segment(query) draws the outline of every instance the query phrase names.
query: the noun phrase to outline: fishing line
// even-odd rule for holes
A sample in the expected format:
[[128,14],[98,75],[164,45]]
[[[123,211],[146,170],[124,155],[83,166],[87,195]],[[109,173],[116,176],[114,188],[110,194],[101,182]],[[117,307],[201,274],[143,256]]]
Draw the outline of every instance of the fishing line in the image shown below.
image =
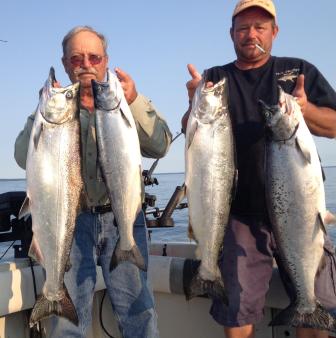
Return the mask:
[[[113,336],[109,334],[105,327],[103,323],[102,317],[102,313],[103,303],[106,293],[106,289],[105,288],[103,295],[100,305],[99,318],[101,327],[106,335],[111,338],[115,338]],[[159,161],[159,159],[156,159],[153,163],[148,172],[147,176],[150,178]],[[180,133],[176,133],[178,134],[173,138],[172,139],[171,144],[181,135],[183,134],[181,131]]]
[[[159,159],[156,159],[153,163],[152,165],[148,171],[147,175],[149,178],[153,174],[154,170],[156,167],[159,161]],[[176,133],[178,134],[172,139],[171,144],[181,135],[183,134],[181,131],[180,133]]]
[[16,241],[15,239],[8,247],[5,251],[0,258],[1,261],[5,255],[6,255],[9,250],[14,244]]
[[37,293],[36,280],[33,266],[33,262],[31,258],[29,257],[28,256],[30,264],[30,265],[32,276],[33,284],[34,292],[35,300],[37,300]]
[[100,305],[99,316],[100,324],[104,332],[108,337],[113,338],[114,338],[113,336],[109,334],[109,333],[105,327],[103,323],[102,317],[102,313],[103,303],[106,293],[106,288],[103,293],[103,295]]

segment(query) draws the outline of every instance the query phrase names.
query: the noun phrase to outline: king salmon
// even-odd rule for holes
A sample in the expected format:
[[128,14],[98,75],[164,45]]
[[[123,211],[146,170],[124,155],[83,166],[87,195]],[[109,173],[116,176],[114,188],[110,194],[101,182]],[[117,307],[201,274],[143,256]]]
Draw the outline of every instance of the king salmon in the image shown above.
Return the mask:
[[99,160],[111,205],[112,210],[118,227],[120,237],[111,259],[110,270],[114,269],[118,264],[124,261],[128,261],[132,262],[142,270],[146,270],[146,264],[135,242],[133,235],[133,226],[137,216],[141,210],[142,204],[141,163],[141,157],[139,140],[135,123],[133,116],[127,103],[120,83],[117,77],[110,71],[107,72],[107,82],[100,82],[92,80],[92,85],[94,96],[96,111],[96,125]]
[[290,279],[296,298],[292,300],[289,306],[278,314],[273,320],[270,325],[287,325],[335,331],[336,327],[336,321],[327,311],[316,298],[314,290],[315,277],[319,269],[323,268],[325,221],[328,217],[325,202],[325,194],[320,161],[313,138],[306,124],[299,106],[294,98],[279,88],[279,104],[275,106],[269,106],[261,101],[263,115],[267,132],[266,153],[266,198],[268,205],[268,211],[280,257],[280,261]]
[[80,137],[80,130],[78,114],[78,104],[79,82],[64,88],[54,88],[52,84],[56,81],[54,69],[51,68],[48,78],[42,90],[32,129],[29,143],[26,167],[27,195],[20,212],[20,217],[31,214],[32,220],[33,238],[29,254],[45,268],[46,278],[41,295],[36,302],[32,311],[30,319],[30,326],[33,326],[36,322],[53,314],[64,317],[78,326],[78,317],[72,301],[64,284],[64,274],[69,265],[69,257],[75,225],[75,220],[81,207],[81,197],[83,189],[83,182],[81,172]]
[[197,275],[193,279],[186,295],[188,299],[200,294],[207,293],[211,296],[221,298],[226,301],[226,297],[220,271],[218,265],[218,258],[222,245],[226,227],[228,223],[236,170],[234,141],[228,104],[228,86],[227,79],[225,78],[210,88],[207,88],[203,79],[199,85],[195,93],[192,104],[192,108],[189,118],[186,131],[185,160],[186,169],[185,178],[186,193],[189,211],[189,228],[191,235],[197,242],[197,248],[196,255],[200,262]]

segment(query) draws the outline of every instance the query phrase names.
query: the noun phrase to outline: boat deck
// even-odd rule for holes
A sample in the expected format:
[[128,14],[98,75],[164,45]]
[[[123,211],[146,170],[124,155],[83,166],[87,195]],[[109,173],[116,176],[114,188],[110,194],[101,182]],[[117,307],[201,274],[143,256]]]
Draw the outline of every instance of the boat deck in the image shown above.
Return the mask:
[[[209,314],[211,304],[210,300],[204,297],[198,297],[186,302],[183,292],[182,283],[173,285],[169,282],[172,265],[181,262],[186,258],[193,258],[196,245],[192,243],[152,243],[149,270],[150,281],[153,286],[161,338],[203,338],[207,337],[218,338],[224,336],[222,327],[215,322]],[[28,324],[29,311],[35,303],[34,286],[31,269],[28,259],[17,259],[9,258],[0,265],[0,277],[2,289],[0,296],[0,338],[18,337],[22,338],[29,337]],[[288,299],[283,288],[275,267],[266,303],[265,316],[263,321],[257,325],[256,338],[271,338],[294,337],[294,330],[286,327],[271,328],[267,325],[278,309],[285,307],[288,303]],[[93,311],[93,323],[86,338],[102,338],[106,336],[101,327],[99,317],[99,310],[105,287],[100,267],[97,267],[97,280]],[[115,338],[121,337],[115,321],[110,303],[106,297],[103,304],[102,320],[108,332]],[[44,280],[43,269],[39,265],[34,265],[34,270],[37,292],[40,293]],[[182,280],[182,276],[174,276],[175,280]],[[46,338],[48,331],[48,327],[45,323]]]

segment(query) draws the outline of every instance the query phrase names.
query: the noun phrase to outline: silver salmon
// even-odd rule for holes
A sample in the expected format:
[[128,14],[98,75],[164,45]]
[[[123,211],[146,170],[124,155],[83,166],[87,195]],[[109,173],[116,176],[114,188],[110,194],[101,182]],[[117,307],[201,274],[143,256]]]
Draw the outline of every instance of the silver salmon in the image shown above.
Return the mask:
[[325,220],[327,217],[324,187],[320,161],[313,138],[306,124],[299,106],[293,97],[279,88],[279,104],[275,106],[269,106],[261,101],[263,114],[267,131],[266,154],[266,196],[270,220],[279,252],[281,264],[284,268],[290,280],[296,296],[287,308],[281,311],[272,321],[270,325],[290,325],[296,327],[304,327],[335,331],[336,320],[323,307],[315,297],[314,286],[315,277],[323,263],[324,247]]
[[78,318],[75,308],[64,284],[64,274],[69,265],[69,256],[72,243],[76,217],[80,209],[83,184],[81,172],[80,135],[78,112],[78,102],[79,82],[64,88],[53,88],[53,84],[56,80],[53,67],[51,70],[41,93],[30,138],[26,165],[27,195],[20,212],[20,218],[31,213],[32,219],[33,238],[29,254],[38,261],[44,268],[46,272],[46,278],[41,295],[34,306],[29,320],[32,327],[36,322],[53,314],[65,317],[78,326]]
[[196,255],[201,262],[197,274],[193,279],[186,295],[188,299],[203,293],[207,293],[212,296],[226,300],[223,283],[218,265],[218,259],[221,248],[226,227],[228,223],[235,178],[235,154],[234,141],[228,105],[228,89],[227,79],[225,78],[210,88],[206,88],[203,79],[199,85],[193,98],[192,107],[186,130],[185,163],[186,168],[185,179],[186,193],[189,210],[189,225],[192,235],[198,243]]
[[111,260],[110,269],[114,269],[118,264],[124,261],[131,261],[141,269],[146,270],[145,262],[137,246],[133,237],[133,226],[136,218],[141,209],[142,205],[141,162],[140,144],[134,119],[129,107],[124,96],[123,90],[118,79],[112,72],[108,71],[107,76],[107,82],[98,82],[93,80],[92,85],[94,96],[96,111],[96,125],[99,160],[111,205],[112,209],[118,228],[120,236]]

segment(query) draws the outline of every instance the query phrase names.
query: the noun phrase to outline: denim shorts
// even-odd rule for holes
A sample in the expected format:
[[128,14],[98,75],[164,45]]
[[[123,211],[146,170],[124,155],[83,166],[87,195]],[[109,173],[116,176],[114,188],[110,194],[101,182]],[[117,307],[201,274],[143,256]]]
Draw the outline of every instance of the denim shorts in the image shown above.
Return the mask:
[[[242,217],[232,217],[229,223],[228,228],[224,237],[223,250],[220,259],[220,267],[228,298],[229,304],[228,306],[218,300],[214,300],[210,312],[214,319],[220,324],[227,327],[238,327],[259,322],[263,317],[263,311],[265,304],[266,294],[269,288],[269,283],[272,276],[274,258],[277,254],[277,250],[273,234],[268,225],[264,222]],[[336,265],[335,250],[329,238],[326,235],[324,249],[326,260],[326,264],[322,271],[315,277],[315,293],[317,298],[325,308],[334,313],[336,309]],[[287,284],[286,279],[283,279],[284,286],[291,299],[293,297],[291,285]]]

